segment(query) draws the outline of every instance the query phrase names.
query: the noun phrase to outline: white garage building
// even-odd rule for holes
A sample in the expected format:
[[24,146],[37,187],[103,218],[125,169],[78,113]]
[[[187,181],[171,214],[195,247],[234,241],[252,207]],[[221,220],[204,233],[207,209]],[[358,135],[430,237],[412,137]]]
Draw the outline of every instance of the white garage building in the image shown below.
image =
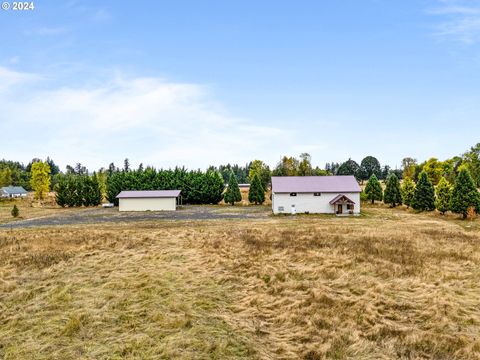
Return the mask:
[[360,195],[361,189],[354,176],[286,176],[282,177],[272,177],[272,209],[275,214],[284,213],[327,213],[341,215],[354,215],[360,213]]
[[122,191],[115,197],[119,199],[119,211],[175,211],[178,203],[177,200],[180,195],[181,190],[154,190],[150,191]]

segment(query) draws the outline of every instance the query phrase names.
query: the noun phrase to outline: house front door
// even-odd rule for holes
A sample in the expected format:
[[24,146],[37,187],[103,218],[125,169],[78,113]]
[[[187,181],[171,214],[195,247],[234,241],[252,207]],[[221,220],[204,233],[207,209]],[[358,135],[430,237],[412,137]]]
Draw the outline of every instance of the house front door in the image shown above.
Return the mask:
[[343,212],[343,208],[342,204],[339,204],[338,207],[338,214],[342,214]]

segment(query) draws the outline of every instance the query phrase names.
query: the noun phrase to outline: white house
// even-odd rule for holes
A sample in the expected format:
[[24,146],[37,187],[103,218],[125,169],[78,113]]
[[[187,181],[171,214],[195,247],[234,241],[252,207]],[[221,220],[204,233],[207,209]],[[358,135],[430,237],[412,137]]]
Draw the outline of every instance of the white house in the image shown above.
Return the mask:
[[361,189],[354,176],[287,176],[283,177],[272,177],[272,209],[275,214],[284,213],[292,214],[299,213],[321,213],[343,215],[354,215],[360,213],[360,195]]
[[181,190],[155,190],[151,191],[122,191],[115,197],[119,199],[119,211],[175,211],[177,206],[177,200],[180,195]]
[[19,186],[8,186],[6,187],[2,187],[0,190],[0,197],[7,198],[27,197],[27,192],[23,187]]

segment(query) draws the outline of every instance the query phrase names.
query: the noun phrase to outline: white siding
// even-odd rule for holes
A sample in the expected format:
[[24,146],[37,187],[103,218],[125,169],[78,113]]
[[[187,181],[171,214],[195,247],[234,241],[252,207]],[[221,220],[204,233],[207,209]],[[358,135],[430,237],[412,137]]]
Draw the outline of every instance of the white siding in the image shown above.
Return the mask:
[[171,197],[169,198],[127,198],[119,199],[119,211],[172,211],[176,210],[176,197]]
[[[297,196],[292,196],[288,193],[274,193],[272,196],[272,209],[275,214],[282,213],[286,213],[290,214],[291,212],[292,205],[295,205],[296,213],[303,213],[307,212],[312,213],[335,213],[334,206],[328,203],[340,193],[323,193],[319,196],[316,196],[312,193],[297,193]],[[353,211],[356,214],[360,213],[360,193],[341,193],[349,198],[355,203]],[[343,205],[343,213],[348,213],[345,205]],[[283,207],[283,211],[279,210],[279,207]]]

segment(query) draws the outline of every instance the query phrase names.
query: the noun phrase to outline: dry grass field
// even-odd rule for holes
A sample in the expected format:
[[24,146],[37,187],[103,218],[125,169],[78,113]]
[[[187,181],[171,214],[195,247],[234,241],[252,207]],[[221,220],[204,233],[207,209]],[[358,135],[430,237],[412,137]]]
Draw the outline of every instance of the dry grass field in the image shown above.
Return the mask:
[[12,221],[11,211],[15,203],[19,209],[20,213],[19,217],[15,220],[20,220],[52,215],[56,215],[60,213],[70,213],[78,211],[80,209],[75,209],[61,208],[56,205],[54,194],[50,193],[44,201],[40,202],[33,199],[33,194],[29,193],[27,198],[23,199],[0,199],[0,224],[10,222]]
[[47,227],[0,230],[0,359],[325,359],[480,359],[480,220],[466,222],[431,214],[414,214],[403,209],[366,207],[364,216],[356,218],[339,218],[327,216],[268,217],[258,220],[157,221],[151,222]]

